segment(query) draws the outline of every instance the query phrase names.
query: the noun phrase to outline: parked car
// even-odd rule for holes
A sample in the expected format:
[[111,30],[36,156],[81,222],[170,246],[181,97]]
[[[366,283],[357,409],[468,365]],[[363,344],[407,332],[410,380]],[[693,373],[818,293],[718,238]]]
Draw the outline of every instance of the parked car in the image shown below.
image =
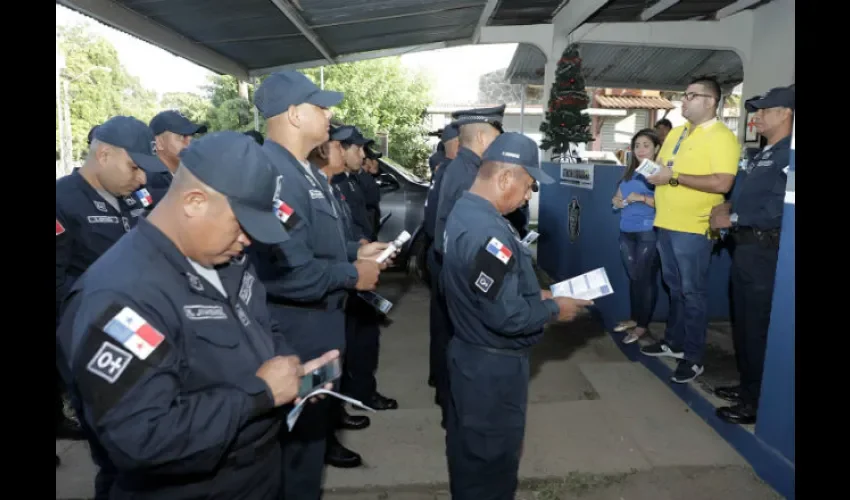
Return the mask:
[[425,260],[425,245],[423,228],[424,206],[430,186],[429,181],[420,177],[391,159],[383,157],[378,160],[380,172],[378,179],[381,195],[381,215],[383,222],[378,233],[378,240],[383,241],[392,241],[404,230],[411,234],[411,238],[394,261],[394,269],[403,270],[422,279],[426,273]]

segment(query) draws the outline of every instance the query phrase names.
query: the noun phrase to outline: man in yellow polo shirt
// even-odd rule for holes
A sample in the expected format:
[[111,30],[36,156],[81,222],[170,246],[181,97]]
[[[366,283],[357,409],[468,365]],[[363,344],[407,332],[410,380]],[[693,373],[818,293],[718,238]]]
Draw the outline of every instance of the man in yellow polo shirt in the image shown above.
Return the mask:
[[702,364],[707,324],[707,301],[708,273],[713,243],[708,237],[711,208],[724,202],[724,194],[731,190],[736,176],[741,149],[734,134],[716,115],[721,93],[719,84],[712,78],[698,78],[687,87],[682,106],[682,114],[689,122],[670,131],[657,158],[663,169],[646,180],[656,186],[655,193],[656,214],[655,223],[658,233],[658,246],[662,267],[662,276],[670,291],[671,300],[664,340],[640,349],[644,355],[671,357],[680,360],[671,381],[685,384],[705,371]]

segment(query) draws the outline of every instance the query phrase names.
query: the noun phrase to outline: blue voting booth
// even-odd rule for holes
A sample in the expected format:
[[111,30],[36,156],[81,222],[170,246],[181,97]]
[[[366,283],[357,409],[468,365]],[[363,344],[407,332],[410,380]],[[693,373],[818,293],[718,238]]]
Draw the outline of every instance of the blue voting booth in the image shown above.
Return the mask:
[[[596,315],[609,333],[619,321],[629,318],[628,280],[619,252],[619,213],[612,209],[611,199],[624,170],[624,166],[543,163],[543,168],[557,183],[540,186],[538,264],[553,279],[561,281],[600,267],[605,267],[615,293],[595,301]],[[794,405],[795,328],[794,263],[794,155],[792,151],[775,289],[758,420],[754,433],[719,420],[714,414],[714,406],[694,389],[686,385],[671,384],[671,388],[748,460],[758,475],[786,498],[794,499],[795,426]],[[709,302],[709,319],[728,319],[730,312],[729,288],[731,259],[728,251],[721,247],[712,256],[710,271]],[[639,355],[634,346],[622,346],[631,360],[643,363],[666,382],[671,370],[657,359]],[[665,321],[668,313],[669,297],[661,286],[654,321]]]

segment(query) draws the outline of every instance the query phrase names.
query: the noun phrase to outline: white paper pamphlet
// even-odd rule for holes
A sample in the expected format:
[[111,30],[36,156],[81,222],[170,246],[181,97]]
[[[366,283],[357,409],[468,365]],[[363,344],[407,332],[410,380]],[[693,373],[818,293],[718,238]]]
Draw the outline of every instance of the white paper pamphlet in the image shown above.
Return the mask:
[[604,268],[599,268],[581,275],[555,284],[550,287],[553,296],[561,296],[586,300],[591,300],[613,294],[613,289]]
[[636,170],[636,172],[644,176],[645,177],[649,177],[657,173],[661,170],[662,166],[648,159],[644,159],[640,164]]
[[308,400],[318,395],[323,394],[335,397],[367,411],[375,412],[377,411],[365,405],[360,401],[343,395],[333,391],[321,388],[318,388],[310,393],[299,402],[287,415],[286,422],[289,430],[291,431],[298,419],[302,411],[305,404],[309,404]]

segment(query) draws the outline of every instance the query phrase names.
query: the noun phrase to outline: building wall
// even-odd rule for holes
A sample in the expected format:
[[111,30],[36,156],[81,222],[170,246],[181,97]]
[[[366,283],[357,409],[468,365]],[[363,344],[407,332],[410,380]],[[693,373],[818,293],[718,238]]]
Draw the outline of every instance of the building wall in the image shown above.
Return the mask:
[[619,149],[625,149],[629,147],[631,139],[636,132],[644,128],[651,127],[653,117],[651,112],[647,110],[629,110],[625,117],[599,117],[604,120],[600,132],[601,141],[599,150],[604,151],[614,152]]

